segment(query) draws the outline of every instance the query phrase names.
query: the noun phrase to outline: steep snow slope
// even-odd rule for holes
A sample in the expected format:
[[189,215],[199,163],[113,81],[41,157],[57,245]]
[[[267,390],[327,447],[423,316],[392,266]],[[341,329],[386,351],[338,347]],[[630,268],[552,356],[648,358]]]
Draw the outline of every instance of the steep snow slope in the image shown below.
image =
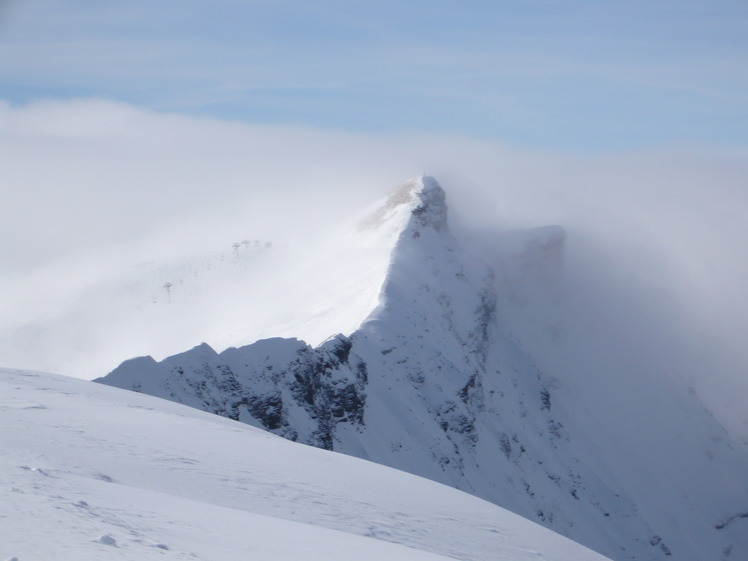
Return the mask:
[[[315,349],[298,339],[268,339],[217,354],[207,344],[158,362],[149,357],[128,361],[100,381],[173,400],[265,428],[290,439],[368,459],[455,486],[539,522],[614,559],[676,559],[697,561],[748,558],[748,537],[739,514],[748,511],[748,462],[743,449],[733,447],[727,434],[691,394],[651,373],[625,372],[618,379],[589,365],[598,381],[584,385],[568,364],[538,366],[508,334],[510,301],[522,299],[522,291],[531,289],[499,267],[496,271],[463,249],[449,231],[444,191],[433,178],[423,177],[404,185],[359,224],[359,232],[371,239],[392,240],[390,260],[376,306],[355,332],[331,338]],[[548,284],[543,275],[558,266],[564,233],[556,227],[504,240],[503,260],[516,260],[542,288]],[[523,319],[532,322],[532,309]]]
[[[55,285],[55,278],[39,289],[39,299],[51,299],[42,307],[44,311],[24,325],[5,324],[6,318],[0,314],[0,351],[4,364],[90,378],[98,377],[126,358],[145,353],[162,358],[204,340],[216,348],[241,345],[272,336],[299,337],[315,346],[336,332],[350,333],[358,327],[376,304],[392,250],[406,216],[396,205],[380,228],[356,228],[361,217],[352,217],[352,224],[332,225],[290,242],[274,244],[272,240],[244,240],[226,244],[225,251],[123,266],[107,273],[88,271],[80,277],[91,276],[91,282],[82,289],[67,293]],[[59,291],[57,298],[47,295]]]
[[459,559],[495,561],[604,561],[603,557],[500,508],[450,488],[368,462],[288,442],[263,431],[159,399],[56,375],[0,369],[0,558],[47,560],[154,559],[372,560],[393,559],[428,561]]

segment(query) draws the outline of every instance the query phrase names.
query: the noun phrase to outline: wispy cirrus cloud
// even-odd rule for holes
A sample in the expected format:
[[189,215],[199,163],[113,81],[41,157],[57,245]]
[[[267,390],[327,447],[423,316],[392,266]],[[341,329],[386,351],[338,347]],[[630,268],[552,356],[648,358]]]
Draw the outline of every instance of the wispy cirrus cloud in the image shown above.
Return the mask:
[[449,3],[419,2],[362,2],[351,6],[329,1],[314,4],[253,2],[181,3],[178,10],[166,2],[132,2],[115,6],[81,1],[64,4],[45,0],[12,3],[0,16],[0,63],[6,96],[19,102],[46,97],[101,96],[166,110],[177,110],[254,122],[300,124],[366,132],[416,130],[477,135],[530,145],[595,150],[658,144],[676,139],[702,140],[735,145],[747,141],[734,122],[745,120],[747,47],[743,30],[748,19],[748,8],[738,1],[707,7],[698,2],[627,3],[624,7],[581,1],[558,4],[532,2],[480,3],[458,11]]

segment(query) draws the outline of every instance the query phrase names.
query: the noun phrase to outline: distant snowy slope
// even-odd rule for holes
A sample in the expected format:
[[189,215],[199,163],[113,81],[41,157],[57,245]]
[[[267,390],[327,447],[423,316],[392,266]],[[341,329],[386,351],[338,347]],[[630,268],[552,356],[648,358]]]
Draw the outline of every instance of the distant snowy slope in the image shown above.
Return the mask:
[[[89,378],[100,376],[130,356],[146,353],[162,359],[202,340],[219,349],[250,343],[263,337],[299,337],[315,345],[337,332],[349,333],[356,329],[376,305],[386,274],[392,248],[408,215],[401,205],[393,204],[381,217],[383,227],[371,228],[361,223],[374,212],[371,208],[341,224],[326,225],[300,239],[278,244],[270,240],[227,240],[226,247],[212,253],[134,264],[124,263],[112,273],[89,273],[91,280],[72,292],[62,292],[44,307],[44,311],[23,325],[4,324],[5,318],[0,317],[0,354],[5,364]],[[43,287],[43,299],[60,289]]]
[[[391,243],[386,275],[368,288],[380,285],[379,299],[357,329],[315,345],[296,338],[272,338],[218,352],[206,344],[156,362],[151,356],[128,360],[99,382],[162,397],[251,424],[296,441],[349,454],[445,483],[501,505],[617,560],[658,561],[722,561],[748,558],[748,538],[742,513],[748,512],[748,457],[693,394],[667,376],[667,357],[653,354],[650,361],[628,359],[635,350],[623,346],[609,347],[585,345],[585,338],[565,331],[580,345],[551,351],[556,334],[550,316],[537,306],[554,300],[554,275],[561,266],[564,233],[555,226],[505,237],[502,247],[482,247],[480,260],[450,232],[445,194],[435,179],[421,176],[397,190],[358,225],[361,234],[379,248]],[[525,342],[532,349],[546,348],[541,361],[527,353]],[[342,285],[338,307],[346,308],[348,287]],[[614,317],[607,336],[619,337]],[[518,341],[516,335],[534,334],[535,340]],[[541,331],[532,323],[550,321]]]
[[603,557],[496,506],[450,488],[365,461],[296,444],[242,424],[159,399],[70,378],[35,372],[0,369],[0,559],[34,560],[167,559],[223,560],[241,559],[325,561],[394,559],[420,561],[451,559],[498,561],[604,561]]

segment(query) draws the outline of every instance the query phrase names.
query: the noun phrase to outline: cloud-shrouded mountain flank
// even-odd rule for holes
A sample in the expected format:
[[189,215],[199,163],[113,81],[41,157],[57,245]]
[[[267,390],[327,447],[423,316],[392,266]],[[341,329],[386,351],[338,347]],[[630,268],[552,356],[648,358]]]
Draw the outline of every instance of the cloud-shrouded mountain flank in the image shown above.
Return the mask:
[[[303,273],[291,280],[298,290],[288,290],[296,311],[273,337],[218,352],[206,344],[158,361],[148,356],[129,360],[98,381],[172,400],[263,428],[288,439],[366,459],[444,483],[500,505],[614,559],[699,561],[748,558],[748,527],[743,513],[748,512],[748,457],[689,389],[653,368],[632,349],[580,344],[579,334],[565,328],[562,299],[564,232],[558,226],[504,234],[478,247],[465,247],[450,230],[445,193],[435,179],[425,176],[405,184],[320,250],[308,266],[329,267],[327,282],[313,292],[305,286]],[[612,330],[610,340],[625,339]]]

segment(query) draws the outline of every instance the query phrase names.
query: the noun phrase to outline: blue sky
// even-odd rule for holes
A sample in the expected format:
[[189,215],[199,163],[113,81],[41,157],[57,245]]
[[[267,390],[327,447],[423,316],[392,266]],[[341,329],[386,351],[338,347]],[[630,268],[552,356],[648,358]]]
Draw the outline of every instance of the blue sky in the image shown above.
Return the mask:
[[4,0],[0,5],[0,97],[16,105],[47,98],[97,97],[130,103],[149,109],[257,123],[290,124],[368,133],[412,131],[446,133],[500,140],[520,146],[591,152],[648,147],[679,143],[742,147],[748,144],[748,8],[746,0],[570,1],[555,0],[362,2],[277,0],[204,2],[167,0],[117,2],[97,0]]

